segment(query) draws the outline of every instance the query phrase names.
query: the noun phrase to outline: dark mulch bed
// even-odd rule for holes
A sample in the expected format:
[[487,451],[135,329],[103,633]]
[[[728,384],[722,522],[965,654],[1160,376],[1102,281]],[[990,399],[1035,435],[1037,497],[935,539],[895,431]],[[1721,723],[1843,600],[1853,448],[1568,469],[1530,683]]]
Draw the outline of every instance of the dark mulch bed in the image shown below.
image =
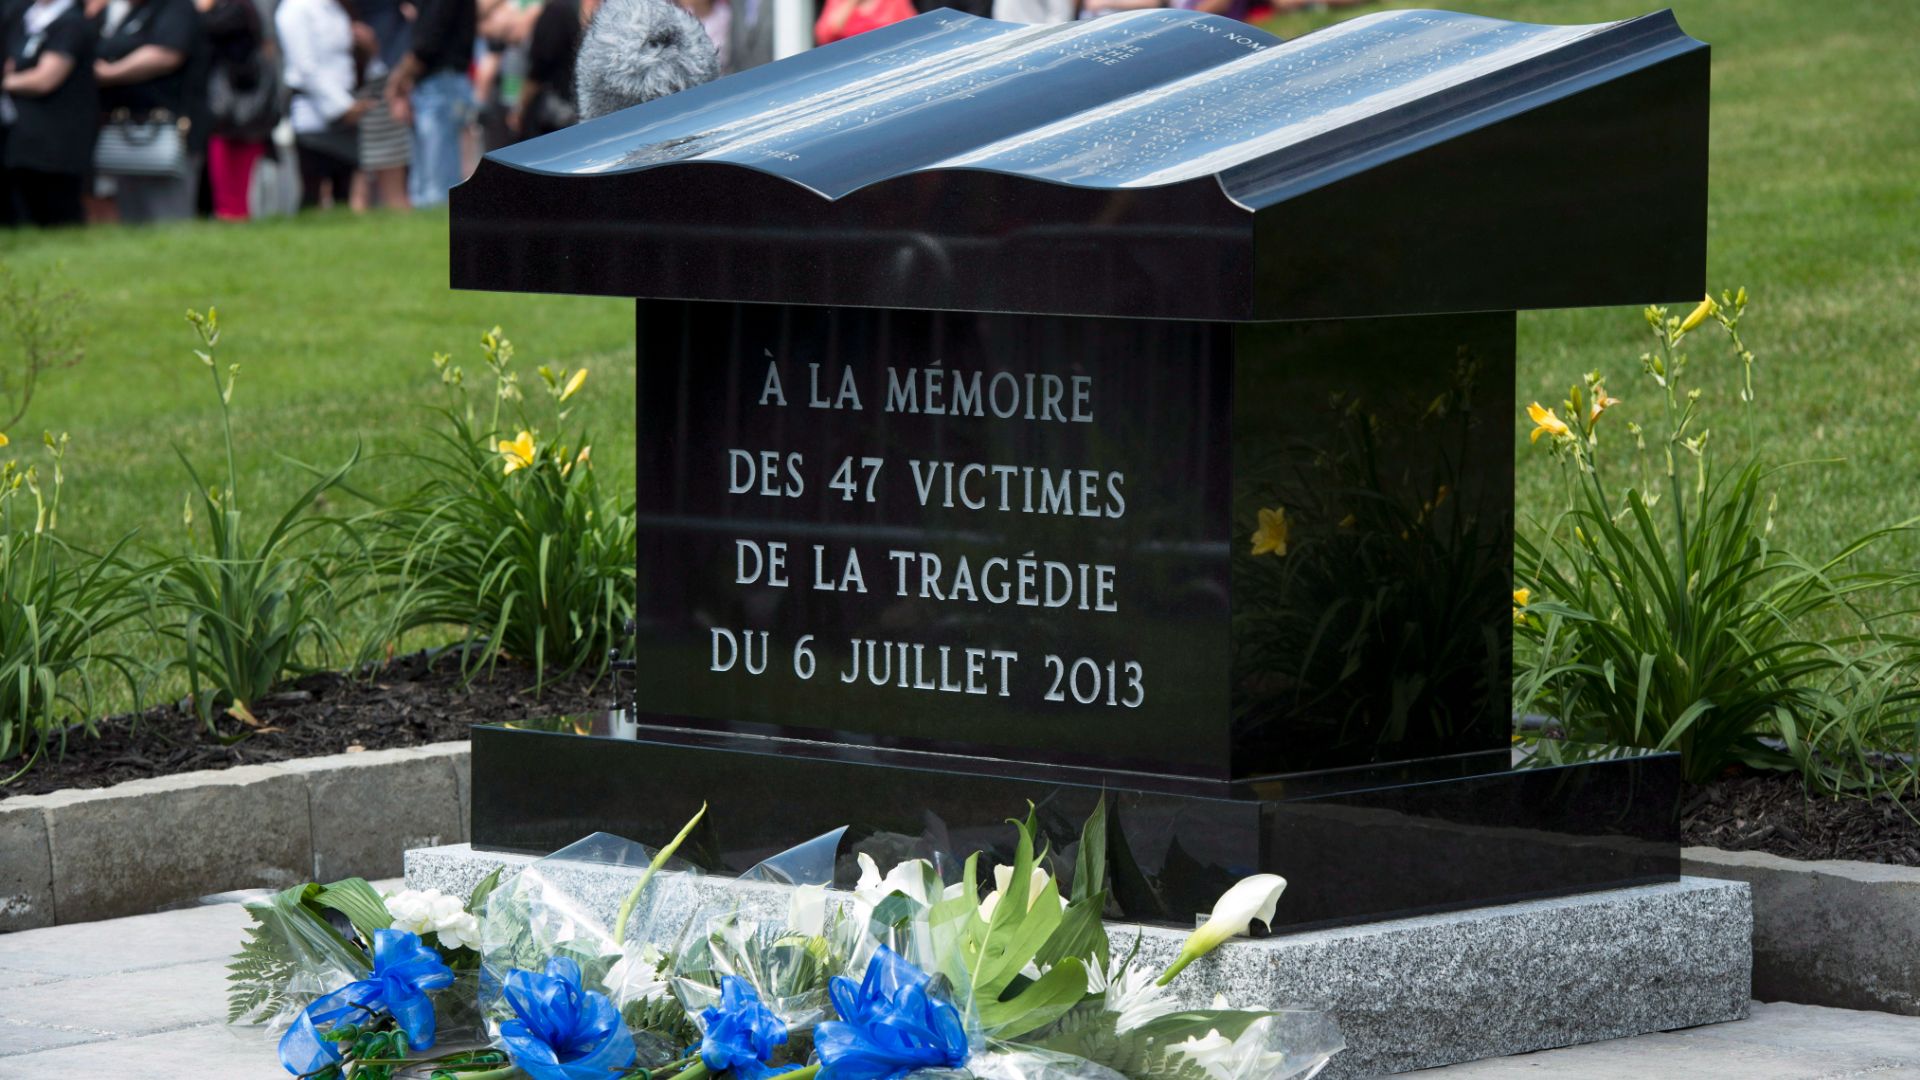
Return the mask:
[[1730,778],[1689,792],[1682,806],[1683,843],[1732,850],[1755,850],[1803,860],[1842,859],[1920,867],[1920,798],[1909,797],[1904,806],[1890,797],[1834,799],[1809,795],[1798,774],[1758,773]]
[[[391,660],[370,679],[353,679],[338,673],[320,673],[302,678],[251,710],[266,729],[227,746],[210,736],[192,713],[171,705],[153,708],[135,717],[115,717],[101,724],[97,740],[75,732],[62,756],[55,747],[25,775],[0,789],[0,798],[77,788],[97,788],[136,778],[356,751],[420,745],[467,738],[470,725],[606,709],[616,704],[613,680],[580,676],[546,685],[536,697],[533,672],[503,663],[493,677],[462,683],[457,659],[445,654],[419,653]],[[234,720],[221,717],[223,733],[243,731]]]
[[[607,709],[621,702],[613,680],[579,676],[549,684],[536,696],[532,671],[503,663],[493,676],[462,683],[457,659],[449,654],[424,652],[393,659],[368,680],[330,672],[306,676],[252,710],[266,728],[228,746],[210,736],[191,713],[174,704],[103,722],[97,740],[76,732],[63,754],[53,753],[0,791],[0,798],[78,788],[97,788],[136,778],[356,751],[420,745],[467,738],[470,725]],[[1797,774],[1752,773],[1689,790],[1682,807],[1682,842],[1731,850],[1758,850],[1798,859],[1847,859],[1920,867],[1920,796],[1903,805],[1888,797],[1836,799],[1809,796]],[[242,730],[234,720],[221,718],[228,735]]]

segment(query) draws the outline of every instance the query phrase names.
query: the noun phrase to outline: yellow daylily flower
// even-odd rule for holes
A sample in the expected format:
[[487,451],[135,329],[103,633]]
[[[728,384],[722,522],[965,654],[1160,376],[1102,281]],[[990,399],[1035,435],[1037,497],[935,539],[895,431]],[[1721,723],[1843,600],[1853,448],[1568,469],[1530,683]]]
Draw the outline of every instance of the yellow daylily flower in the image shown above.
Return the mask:
[[522,468],[531,467],[534,462],[536,449],[533,437],[529,431],[521,430],[515,440],[500,440],[497,445],[497,450],[503,457],[503,473],[509,475]]
[[1570,432],[1566,423],[1559,419],[1553,410],[1534,402],[1528,406],[1528,414],[1536,426],[1530,435],[1530,442],[1536,442],[1543,433],[1559,438],[1568,436]]
[[1258,527],[1252,536],[1252,554],[1257,556],[1269,553],[1284,557],[1288,551],[1289,526],[1284,507],[1270,509],[1261,508],[1258,512]]
[[0,448],[4,448],[10,444],[10,441],[4,433],[0,433]]
[[1682,322],[1679,328],[1681,332],[1691,331],[1718,311],[1718,306],[1709,294]]
[[574,372],[559,395],[559,401],[564,403],[579,390],[586,379],[588,371],[585,367]]
[[1513,618],[1515,625],[1525,624],[1526,616],[1524,609],[1530,604],[1531,594],[1529,589],[1521,588],[1513,591]]
[[590,464],[590,446],[583,446],[575,458],[562,466],[562,477],[568,477],[576,465],[585,466]]

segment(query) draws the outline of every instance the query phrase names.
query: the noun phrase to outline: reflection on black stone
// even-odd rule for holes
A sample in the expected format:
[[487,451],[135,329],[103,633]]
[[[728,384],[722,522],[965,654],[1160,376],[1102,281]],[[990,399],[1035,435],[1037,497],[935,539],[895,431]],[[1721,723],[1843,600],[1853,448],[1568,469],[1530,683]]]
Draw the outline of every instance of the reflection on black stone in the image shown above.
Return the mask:
[[[1508,602],[1513,516],[1513,460],[1505,442],[1513,409],[1513,316],[1501,315],[1257,325],[1241,328],[1236,376],[1233,707],[1240,776],[1496,749],[1507,743],[1511,642]],[[1279,534],[1256,546],[1263,513]]]
[[[1676,879],[1678,872],[1677,757],[1635,752],[1584,755],[1584,764],[1515,768],[1507,751],[1223,785],[1211,794],[1060,780],[1039,769],[1028,779],[993,774],[977,759],[635,726],[626,713],[474,729],[473,773],[475,846],[545,854],[596,828],[642,839],[669,837],[704,799],[712,801],[694,856],[710,871],[737,873],[802,839],[850,825],[843,851],[926,857],[951,871],[971,851],[984,851],[989,864],[1012,859],[1010,818],[1032,804],[1061,874],[1070,874],[1080,825],[1103,796],[1112,810],[1108,832],[1112,916],[1189,927],[1238,878],[1259,871],[1281,871],[1291,882],[1274,929],[1297,930]],[[849,862],[840,868],[843,886],[858,875]]]

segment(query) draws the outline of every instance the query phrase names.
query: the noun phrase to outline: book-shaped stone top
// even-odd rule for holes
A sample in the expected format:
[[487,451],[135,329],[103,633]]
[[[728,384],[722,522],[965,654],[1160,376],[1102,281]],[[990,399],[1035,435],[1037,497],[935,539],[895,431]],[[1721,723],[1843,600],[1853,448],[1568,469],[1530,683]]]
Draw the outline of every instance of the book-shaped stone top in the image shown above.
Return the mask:
[[[1161,8],[1054,26],[1022,26],[941,10],[492,153],[455,199],[455,285],[733,300],[1248,319],[1553,306],[1677,298],[1698,291],[1705,205],[1706,51],[1665,13],[1617,23],[1545,27],[1448,12],[1398,11],[1359,17],[1288,42],[1222,17]],[[1151,300],[1139,282],[1102,282],[1146,274],[1188,295]],[[738,263],[828,261],[832,274]],[[1393,276],[1461,278],[1374,292]],[[1390,266],[1356,246],[1385,243],[1395,250]]]

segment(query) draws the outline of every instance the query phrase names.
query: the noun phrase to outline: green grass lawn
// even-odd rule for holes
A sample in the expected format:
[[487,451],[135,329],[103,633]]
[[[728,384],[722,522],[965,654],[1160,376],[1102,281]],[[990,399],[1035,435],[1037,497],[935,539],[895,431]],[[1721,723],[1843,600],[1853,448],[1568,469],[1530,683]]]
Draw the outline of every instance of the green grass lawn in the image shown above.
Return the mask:
[[[1714,291],[1747,284],[1755,302],[1742,331],[1756,354],[1759,435],[1773,461],[1843,458],[1845,463],[1810,467],[1780,479],[1777,537],[1809,556],[1825,555],[1860,532],[1920,515],[1920,164],[1920,83],[1915,64],[1920,34],[1920,3],[1898,0],[1810,3],[1803,0],[1673,0],[1681,26],[1713,47],[1708,279]],[[1555,404],[1584,371],[1600,369],[1626,404],[1619,419],[1650,419],[1654,400],[1636,362],[1648,340],[1636,309],[1525,312],[1519,319],[1520,400]],[[1283,17],[1268,26],[1285,37],[1381,7],[1445,7],[1521,21],[1575,23],[1628,18],[1661,7],[1655,0],[1427,0]],[[1710,358],[1708,400],[1718,440],[1741,445],[1734,367],[1713,336],[1695,358]],[[1515,418],[1521,511],[1548,512],[1560,488],[1544,450],[1528,448],[1524,418]],[[1907,534],[1880,549],[1881,566],[1920,567],[1920,535]]]
[[[184,313],[217,304],[223,328],[218,361],[242,365],[233,401],[243,509],[257,536],[312,479],[298,462],[335,466],[359,448],[363,463],[350,482],[374,493],[392,492],[418,478],[407,453],[426,444],[439,421],[428,410],[446,399],[430,357],[436,350],[451,353],[485,397],[491,388],[478,342],[497,323],[516,344],[516,362],[535,421],[550,415],[534,369],[543,362],[591,369],[574,409],[592,430],[593,466],[614,491],[632,492],[635,442],[632,302],[613,299],[454,293],[447,286],[447,217],[442,213],[354,218],[342,212],[242,225],[199,223],[142,230],[110,228],[52,234],[13,234],[0,241],[0,259],[24,277],[57,265],[86,293],[87,355],[79,366],[52,374],[13,433],[13,452],[26,462],[40,457],[37,435],[43,429],[72,434],[60,530],[72,542],[103,548],[129,531],[171,554],[181,550],[182,512],[191,487],[174,447],[184,450],[209,483],[224,483],[217,394]],[[173,648],[151,634],[137,631],[130,650],[157,665],[173,659]],[[337,630],[350,649],[366,639],[376,612],[359,608]],[[177,672],[150,685],[146,700],[170,700],[186,690]],[[326,509],[349,514],[364,504],[341,496]],[[102,704],[110,710],[131,704],[118,693]]]
[[359,446],[367,463],[355,480],[379,490],[410,476],[401,454],[421,444],[432,420],[425,409],[444,400],[430,357],[448,351],[473,375],[483,375],[479,336],[496,323],[514,340],[523,381],[544,361],[591,368],[579,411],[595,432],[594,466],[609,483],[631,490],[635,437],[632,303],[619,300],[453,292],[447,286],[447,220],[443,212],[402,216],[315,215],[239,226],[204,223],[143,230],[110,229],[9,237],[0,242],[0,258],[23,275],[57,265],[87,294],[88,353],[80,367],[54,373],[15,431],[16,450],[41,428],[72,433],[64,531],[73,540],[100,545],[129,530],[170,545],[176,543],[189,482],[172,448],[179,446],[207,473],[220,467],[217,399],[184,312],[217,304],[222,322],[221,360],[242,365],[234,405],[244,497],[259,511],[292,495],[305,473],[286,459],[335,464]]
[[[327,214],[238,226],[203,223],[143,230],[111,229],[0,237],[0,260],[27,275],[59,264],[88,293],[89,355],[77,369],[55,373],[14,436],[64,430],[73,436],[63,531],[74,540],[102,545],[128,531],[176,547],[188,482],[171,450],[177,444],[208,469],[217,463],[217,408],[182,315],[189,306],[219,305],[226,329],[223,356],[244,366],[235,400],[245,497],[258,510],[285,499],[305,474],[282,456],[325,465],[362,446],[361,484],[388,489],[408,477],[403,454],[425,437],[425,407],[440,399],[429,356],[443,350],[477,373],[479,334],[498,322],[516,342],[525,379],[540,361],[592,368],[582,413],[595,429],[595,466],[609,483],[631,491],[635,439],[631,303],[606,299],[455,293],[446,288],[447,217]],[[1920,512],[1920,131],[1920,79],[1913,74],[1920,5],[1903,0],[1826,5],[1797,0],[1680,0],[1681,24],[1715,47],[1710,274],[1715,289],[1746,283],[1757,300],[1746,331],[1758,355],[1763,435],[1776,459],[1845,457],[1845,463],[1808,468],[1782,482],[1778,535],[1812,555],[1852,535]],[[1584,370],[1609,372],[1627,418],[1647,401],[1636,368],[1644,333],[1634,310],[1530,312],[1520,318],[1521,400],[1557,401]],[[1640,14],[1649,0],[1481,0],[1457,6],[1504,18],[1558,22],[1598,21]],[[1545,456],[1530,452],[1516,416],[1523,509],[1548,510],[1555,487]],[[1372,7],[1282,18],[1273,27],[1288,36]],[[1721,436],[1736,435],[1730,377],[1714,385]],[[1920,535],[1883,548],[1882,563],[1920,566]]]

